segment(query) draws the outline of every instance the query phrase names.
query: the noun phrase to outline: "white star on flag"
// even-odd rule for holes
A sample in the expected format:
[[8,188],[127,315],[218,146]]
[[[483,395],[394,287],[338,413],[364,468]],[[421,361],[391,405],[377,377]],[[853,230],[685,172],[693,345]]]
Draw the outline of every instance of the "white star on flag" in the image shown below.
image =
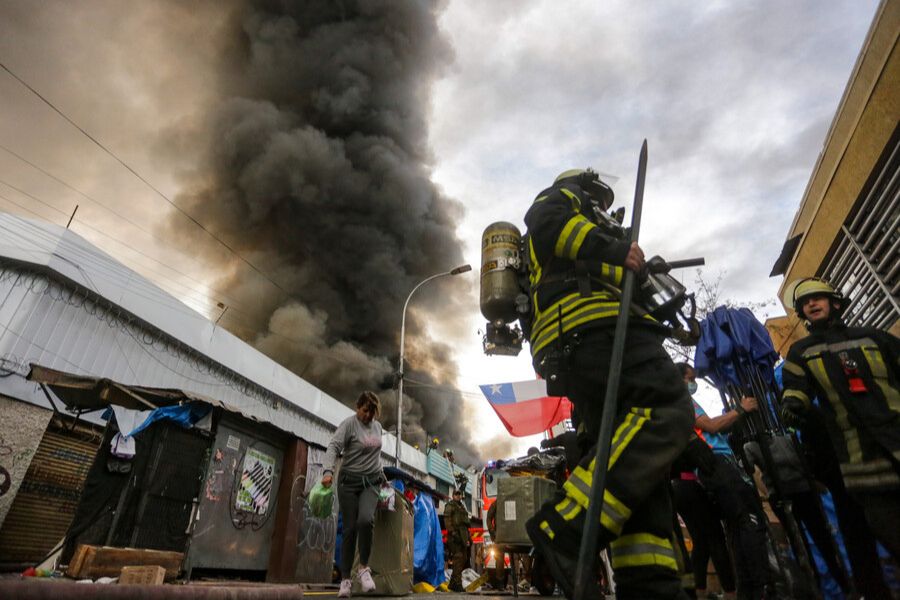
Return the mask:
[[492,384],[491,387],[491,391],[492,395],[498,395],[500,394],[501,384]]

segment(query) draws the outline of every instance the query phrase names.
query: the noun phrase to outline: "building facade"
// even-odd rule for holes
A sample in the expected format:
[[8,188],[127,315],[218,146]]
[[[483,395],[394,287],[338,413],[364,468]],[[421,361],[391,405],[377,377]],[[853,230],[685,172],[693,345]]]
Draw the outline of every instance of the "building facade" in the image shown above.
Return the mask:
[[[900,30],[900,2],[884,0],[880,5],[854,68],[778,260],[772,269],[772,276],[783,275],[780,298],[789,283],[802,277],[819,276],[828,280],[852,300],[845,314],[848,324],[875,326],[900,335],[900,54],[897,43]],[[787,316],[768,320],[766,324],[777,350],[784,356],[793,342],[806,335],[805,328],[782,296]]]
[[[101,410],[75,407],[61,400],[67,385],[74,395],[105,394],[110,389],[137,402],[172,392],[212,406],[223,415],[201,454],[210,455],[202,496],[215,495],[207,485],[216,474],[215,459],[221,454],[227,462],[233,449],[236,472],[252,457],[254,466],[272,467],[282,478],[270,478],[273,512],[277,493],[286,498],[279,507],[293,514],[272,516],[271,524],[302,526],[302,506],[292,506],[314,482],[308,477],[320,472],[324,451],[335,427],[353,411],[221,328],[69,230],[42,222],[0,213],[0,415],[0,564],[12,568],[39,561],[63,539],[77,510],[87,475],[109,433]],[[405,443],[401,449],[402,467],[415,477],[426,477],[425,455]],[[265,539],[265,556],[257,554],[254,569],[273,565],[266,561],[285,558],[279,549],[269,558],[269,539]],[[385,433],[384,449],[395,449],[395,436]],[[239,437],[254,441],[254,450],[233,442]],[[296,540],[285,538],[282,550],[297,549]],[[159,443],[160,452],[171,451],[172,445]],[[33,372],[45,372],[43,378],[28,377]],[[393,457],[385,454],[385,462],[393,465]]]

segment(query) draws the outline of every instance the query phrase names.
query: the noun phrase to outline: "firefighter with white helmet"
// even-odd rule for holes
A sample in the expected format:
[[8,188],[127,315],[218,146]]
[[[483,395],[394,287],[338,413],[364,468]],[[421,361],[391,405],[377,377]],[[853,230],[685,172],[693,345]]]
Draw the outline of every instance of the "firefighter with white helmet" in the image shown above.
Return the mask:
[[[545,505],[525,524],[530,537],[568,598],[574,594],[574,573],[592,480],[594,451],[589,448],[597,440],[625,268],[641,274],[645,263],[641,247],[629,241],[617,219],[606,213],[613,201],[613,192],[592,169],[571,169],[560,174],[552,186],[538,194],[525,217],[528,242],[525,251],[529,266],[531,305],[529,335],[534,367],[547,382],[549,395],[567,395],[574,405],[573,421],[577,423],[583,457],[555,499]],[[686,446],[694,419],[690,398],[679,373],[661,344],[668,331],[646,312],[637,312],[629,324],[606,487],[601,512],[600,545],[610,544],[611,561],[616,574],[616,596],[621,599],[682,598],[672,537],[673,512],[666,487],[670,465]],[[599,589],[591,589],[586,597],[600,597]]]

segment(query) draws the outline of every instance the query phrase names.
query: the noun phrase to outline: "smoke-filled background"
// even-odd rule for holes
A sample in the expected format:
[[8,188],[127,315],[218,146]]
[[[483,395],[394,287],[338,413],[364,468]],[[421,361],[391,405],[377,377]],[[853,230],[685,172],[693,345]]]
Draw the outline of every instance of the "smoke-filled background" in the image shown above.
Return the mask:
[[[396,369],[402,303],[417,281],[466,261],[478,267],[481,231],[494,220],[521,224],[530,200],[564,169],[589,166],[615,175],[616,206],[630,207],[638,148],[646,137],[650,148],[641,243],[649,253],[671,258],[705,256],[710,280],[722,274],[721,296],[739,303],[771,301],[781,281],[769,277],[873,19],[881,10],[879,0],[716,2],[594,0],[299,1],[214,0],[137,2],[114,0],[10,0],[0,3],[0,59],[248,262],[244,262],[101,150],[11,77],[0,71],[0,209],[65,225],[77,204],[73,230],[190,305],[350,405],[363,387],[380,389],[388,428],[394,423],[395,394],[382,387]],[[509,437],[477,386],[533,378],[527,351],[516,358],[484,357],[477,332],[476,273],[433,282],[417,292],[408,311],[406,431],[414,442],[434,433],[464,461],[475,452],[467,441],[469,429],[483,458],[510,457],[538,441]],[[721,409],[716,394],[711,391],[710,415]],[[680,273],[690,287],[695,273]]]
[[[427,2],[336,1],[296,2],[259,0],[242,2],[158,3],[137,7],[114,2],[34,5],[22,1],[4,10],[8,33],[25,45],[4,44],[4,59],[13,65],[29,64],[27,45],[39,37],[43,66],[21,71],[36,86],[52,90],[61,107],[88,130],[134,161],[127,147],[133,145],[139,167],[181,210],[173,210],[152,193],[144,219],[158,239],[189,255],[204,267],[204,281],[219,301],[210,317],[351,407],[362,389],[375,389],[383,400],[382,422],[387,430],[396,426],[396,378],[402,307],[408,293],[421,279],[464,263],[455,229],[464,212],[460,203],[444,194],[430,181],[431,160],[426,129],[431,85],[453,55],[436,26],[440,4]],[[454,279],[451,286],[439,280],[418,292],[407,313],[403,439],[421,444],[435,434],[466,464],[477,458],[464,423],[461,397],[454,391],[457,371],[446,335],[430,335],[427,325],[432,315],[461,315],[464,304],[473,303],[472,282]],[[84,172],[71,174],[79,188],[101,196],[108,191]]]
[[[198,168],[184,176],[184,190],[175,201],[266,275],[225,277],[224,289],[254,304],[249,323],[234,324],[241,335],[272,357],[344,402],[353,402],[360,390],[390,386],[396,365],[403,302],[416,283],[430,275],[462,264],[462,251],[454,230],[463,212],[460,203],[441,194],[430,180],[426,120],[430,86],[451,53],[436,27],[436,4],[325,0],[314,2],[255,1],[237,7],[221,35],[228,44],[214,83],[220,96],[198,126],[200,138],[207,140]],[[424,326],[430,311],[454,314],[454,305],[470,300],[464,287],[455,287],[456,295],[437,287],[422,292],[408,318],[410,395],[404,399],[404,439],[423,445],[429,433],[447,439],[465,460],[474,460],[460,411],[462,399],[421,385],[453,384],[457,370],[446,344],[427,335]],[[396,391],[383,391],[383,425],[395,425]],[[195,225],[175,214],[169,224],[177,239],[190,239]],[[226,270],[247,265],[233,255],[221,267]]]

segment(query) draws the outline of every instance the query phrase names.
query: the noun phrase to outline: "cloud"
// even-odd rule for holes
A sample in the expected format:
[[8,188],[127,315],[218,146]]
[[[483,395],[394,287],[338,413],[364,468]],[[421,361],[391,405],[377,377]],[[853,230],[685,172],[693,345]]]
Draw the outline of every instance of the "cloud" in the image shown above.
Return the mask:
[[[432,157],[427,141],[427,109],[432,84],[453,55],[435,23],[441,4],[362,1],[288,3],[268,0],[233,0],[225,2],[161,2],[135,8],[113,3],[41,5],[35,8],[23,2],[4,9],[4,59],[76,120],[166,192],[179,207],[213,234],[208,235],[51,113],[64,135],[56,144],[24,142],[19,149],[49,165],[60,162],[75,185],[107,197],[110,188],[136,194],[112,199],[111,204],[135,216],[148,232],[138,235],[160,256],[170,246],[206,265],[199,277],[227,297],[221,323],[344,402],[352,404],[361,388],[380,388],[396,366],[403,303],[414,286],[428,276],[461,264],[462,254],[455,229],[465,209],[431,182]],[[408,391],[404,438],[422,442],[427,431],[452,440],[460,458],[478,455],[462,422],[462,401],[451,390],[458,369],[447,339],[431,339],[426,323],[437,313],[456,314],[472,295],[445,295],[443,285],[435,284],[418,294],[406,324],[408,376],[433,386]],[[21,105],[30,107],[31,127],[49,110],[4,80]],[[121,229],[120,219],[86,210],[93,223]],[[28,139],[8,123],[0,129],[6,139]],[[239,259],[212,239],[214,235],[242,255]],[[385,410],[383,421],[390,428],[397,413]],[[387,408],[397,393],[383,390]],[[62,205],[57,222],[73,208]]]
[[[505,220],[523,227],[522,219],[534,196],[566,168],[591,166],[620,178],[614,184],[618,205],[630,207],[641,139],[649,139],[649,164],[641,242],[647,252],[670,258],[706,256],[708,274],[724,273],[722,296],[748,302],[774,297],[778,283],[767,276],[778,254],[878,3],[874,1],[829,3],[772,1],[754,4],[657,2],[647,6],[623,2],[531,2],[497,7],[491,3],[451,3],[439,21],[455,49],[456,61],[435,89],[430,134],[437,162],[435,181],[470,208],[459,232],[469,257],[477,259],[481,230],[492,221]],[[483,365],[481,383],[491,381],[492,367]],[[693,270],[679,274],[690,287],[694,278]]]
[[[831,2],[685,3],[505,1],[393,2],[164,1],[133,6],[116,3],[35,3],[5,2],[0,15],[0,54],[2,60],[278,283],[288,295],[224,250],[7,76],[0,77],[0,96],[11,119],[0,119],[0,142],[140,224],[144,232],[0,151],[2,177],[54,206],[55,210],[1,189],[43,216],[62,224],[80,203],[75,230],[215,318],[219,299],[229,307],[220,323],[300,371],[337,384],[329,391],[350,402],[357,386],[374,385],[395,367],[402,302],[418,280],[464,261],[477,263],[481,230],[493,220],[520,221],[534,196],[565,168],[589,165],[620,178],[614,184],[619,204],[630,206],[638,149],[645,136],[651,148],[641,242],[649,253],[676,258],[705,255],[711,272],[727,271],[722,294],[737,300],[772,297],[778,284],[768,278],[877,5],[876,0]],[[410,423],[468,439],[471,401],[449,391],[461,378],[484,383],[494,377],[492,358],[456,364],[477,345],[474,279],[451,278],[419,290],[408,313],[408,376],[432,387],[410,385]],[[101,228],[190,277],[186,278],[84,228],[83,222]],[[385,404],[396,403],[395,392],[384,391]]]

